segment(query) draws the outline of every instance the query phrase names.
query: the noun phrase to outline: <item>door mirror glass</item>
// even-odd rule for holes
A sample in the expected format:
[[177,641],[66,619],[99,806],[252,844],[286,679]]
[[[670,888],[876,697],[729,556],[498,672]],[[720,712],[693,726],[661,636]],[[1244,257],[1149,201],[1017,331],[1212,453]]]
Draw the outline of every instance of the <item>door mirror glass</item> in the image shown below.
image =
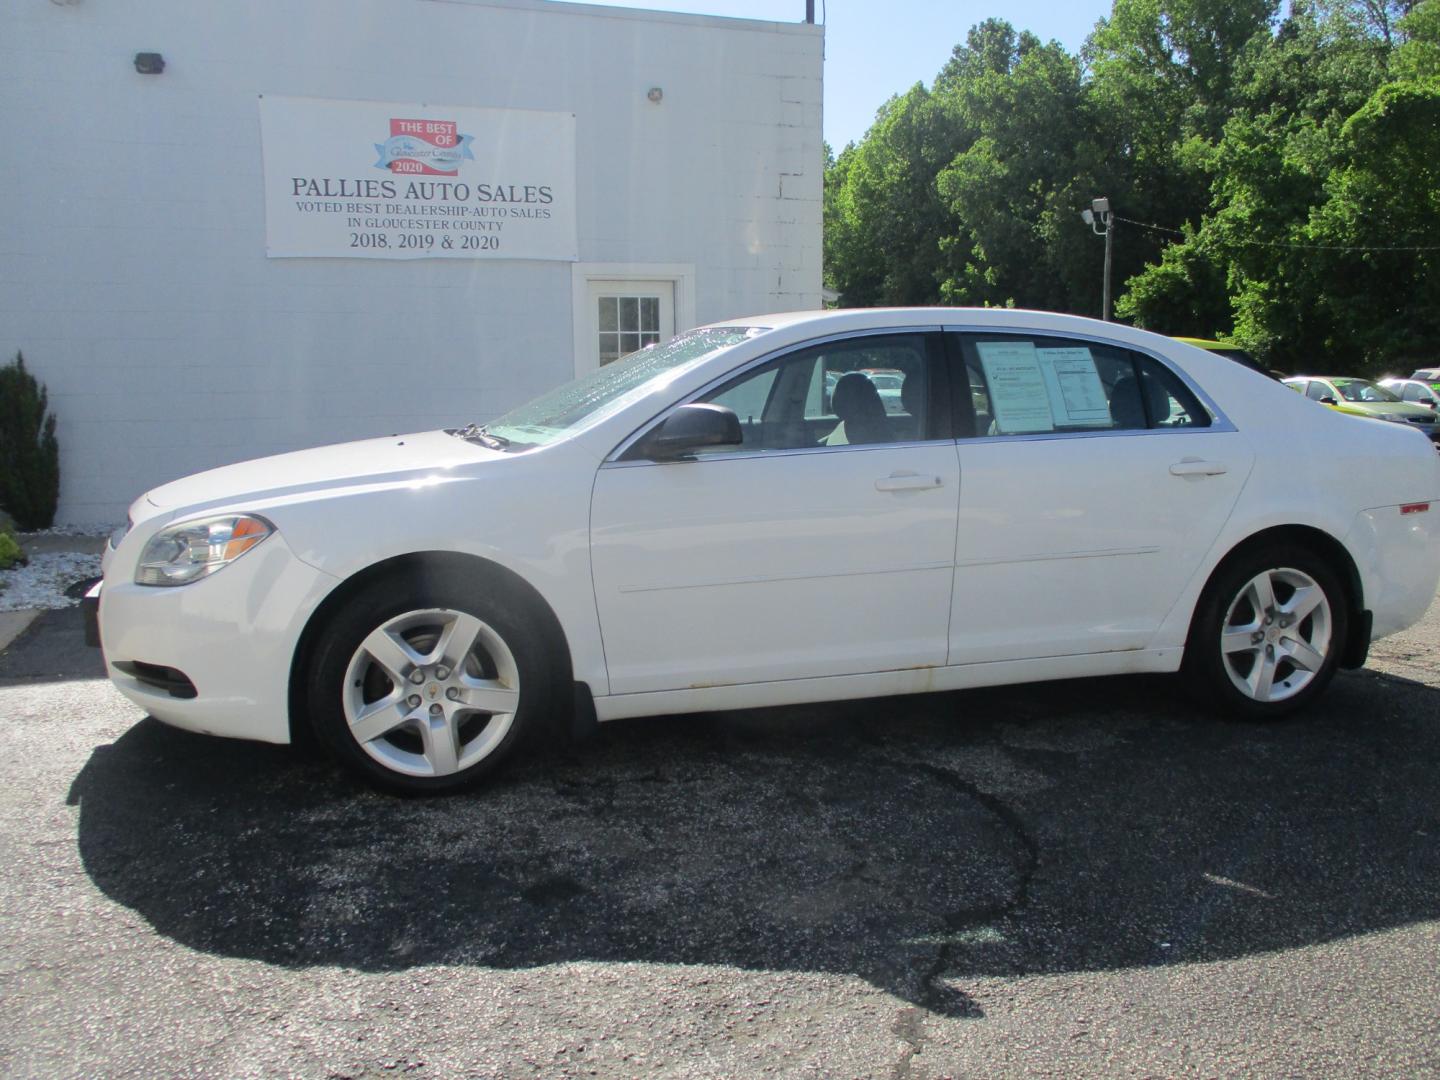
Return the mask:
[[1320,403],[1327,405],[1334,406],[1338,405],[1338,401],[1334,396],[1326,395],[1319,398]]

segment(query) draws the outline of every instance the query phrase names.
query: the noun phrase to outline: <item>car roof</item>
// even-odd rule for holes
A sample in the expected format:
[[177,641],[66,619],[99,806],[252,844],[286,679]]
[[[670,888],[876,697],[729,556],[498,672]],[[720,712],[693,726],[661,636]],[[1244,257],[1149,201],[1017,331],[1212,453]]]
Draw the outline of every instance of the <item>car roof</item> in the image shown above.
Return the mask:
[[[715,320],[698,329],[750,329],[766,332],[766,341],[781,345],[858,330],[911,329],[930,327],[947,330],[1004,333],[1037,332],[1105,340],[1128,347],[1154,351],[1165,343],[1183,344],[1174,339],[1122,323],[1057,312],[1015,308],[898,307],[894,308],[845,308],[770,313]],[[1237,364],[1270,377],[1275,377],[1254,364],[1227,358],[1225,362]],[[1228,351],[1241,351],[1232,346],[1223,346]],[[1201,350],[1218,357],[1216,350]]]

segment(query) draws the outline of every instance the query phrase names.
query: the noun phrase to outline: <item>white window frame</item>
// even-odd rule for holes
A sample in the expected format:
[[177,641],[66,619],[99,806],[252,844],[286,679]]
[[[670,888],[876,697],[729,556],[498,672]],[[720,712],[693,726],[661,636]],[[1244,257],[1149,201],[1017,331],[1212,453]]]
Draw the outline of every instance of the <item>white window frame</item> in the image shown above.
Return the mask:
[[598,367],[589,359],[594,343],[589,340],[589,285],[593,281],[670,281],[674,288],[674,328],[677,335],[695,327],[695,264],[591,263],[575,263],[571,265],[572,279],[572,320],[575,374],[578,378]]

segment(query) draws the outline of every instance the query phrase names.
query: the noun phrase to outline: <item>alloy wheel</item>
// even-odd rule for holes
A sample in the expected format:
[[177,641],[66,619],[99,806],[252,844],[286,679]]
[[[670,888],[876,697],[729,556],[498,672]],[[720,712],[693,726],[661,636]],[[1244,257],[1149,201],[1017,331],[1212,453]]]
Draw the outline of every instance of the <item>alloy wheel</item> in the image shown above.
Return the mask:
[[494,628],[469,613],[451,609],[435,608],[409,611],[389,619],[368,633],[353,654],[346,672],[343,695],[344,716],[351,736],[367,755],[389,770],[415,777],[445,777],[462,771],[485,759],[502,741],[514,723],[521,691],[518,665],[508,645]]
[[1332,646],[1333,619],[1329,599],[1321,585],[1307,573],[1292,567],[1267,569],[1251,578],[1231,601],[1221,628],[1220,649],[1224,667],[1233,685],[1248,698],[1259,703],[1281,702],[1301,692],[1322,671]]

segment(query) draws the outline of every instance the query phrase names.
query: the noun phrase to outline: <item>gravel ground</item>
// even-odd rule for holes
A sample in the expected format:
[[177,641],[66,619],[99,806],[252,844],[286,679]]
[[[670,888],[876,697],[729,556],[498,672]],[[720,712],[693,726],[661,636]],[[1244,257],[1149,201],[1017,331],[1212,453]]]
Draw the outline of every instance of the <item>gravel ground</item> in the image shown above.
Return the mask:
[[100,572],[100,554],[104,538],[110,535],[115,526],[103,525],[60,526],[19,536],[19,541],[28,558],[28,564],[0,571],[0,612],[59,609],[77,605],[80,599],[66,595],[66,590],[77,582],[98,576]]
[[79,599],[65,596],[65,590],[74,583],[100,575],[100,556],[71,552],[51,552],[30,555],[28,564],[0,572],[0,611],[65,608],[79,604]]
[[0,1075],[30,1077],[210,1077],[833,1076],[874,1077],[1435,1076],[1440,1068],[1440,618],[1434,608],[1421,626],[1376,646],[1366,670],[1345,674],[1303,717],[1265,726],[1220,723],[1182,699],[1170,678],[1117,679],[605,725],[589,745],[525,756],[483,790],[444,800],[400,800],[358,788],[327,763],[280,748],[187,735],[147,719],[100,678],[97,655],[80,647],[78,611],[47,612],[0,659],[0,716],[8,735],[0,786]]

